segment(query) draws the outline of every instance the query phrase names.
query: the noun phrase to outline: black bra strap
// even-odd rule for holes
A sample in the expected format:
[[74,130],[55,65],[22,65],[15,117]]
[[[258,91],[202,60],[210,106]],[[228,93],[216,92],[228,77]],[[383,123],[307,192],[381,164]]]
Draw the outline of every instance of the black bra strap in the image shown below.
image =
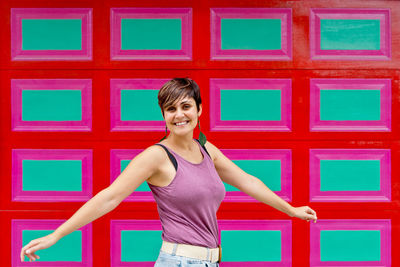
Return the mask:
[[[210,158],[211,158],[211,157],[206,148],[205,145],[202,145],[202,149],[203,148]],[[194,139],[199,143],[200,145],[200,141],[198,139]]]
[[159,145],[158,143],[154,145],[158,145],[162,147],[166,152],[169,158],[174,166],[176,171],[177,171],[178,165],[178,164],[175,158],[164,145],[160,144]]

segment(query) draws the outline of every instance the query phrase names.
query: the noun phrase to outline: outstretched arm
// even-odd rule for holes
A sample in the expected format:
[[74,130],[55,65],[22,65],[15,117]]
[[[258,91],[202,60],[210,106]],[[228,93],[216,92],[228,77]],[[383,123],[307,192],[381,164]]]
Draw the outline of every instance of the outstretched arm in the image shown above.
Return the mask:
[[277,195],[271,190],[259,179],[245,172],[230,160],[217,148],[209,142],[207,142],[206,147],[213,159],[214,164],[221,180],[237,188],[241,191],[261,202],[273,207],[274,208],[287,214],[292,217],[295,217],[309,221],[310,220],[317,220],[316,212],[307,206],[298,207],[294,207]]
[[151,177],[158,170],[160,163],[165,157],[161,148],[154,146],[147,149],[135,157],[113,183],[108,187],[102,190],[82,206],[79,210],[74,213],[72,217],[65,222],[52,233],[48,235],[31,241],[21,249],[20,256],[23,262],[26,255],[30,261],[34,261],[40,257],[34,253],[38,250],[47,248],[55,244],[58,240],[74,231],[91,222],[111,211],[115,208],[128,196],[147,179]]

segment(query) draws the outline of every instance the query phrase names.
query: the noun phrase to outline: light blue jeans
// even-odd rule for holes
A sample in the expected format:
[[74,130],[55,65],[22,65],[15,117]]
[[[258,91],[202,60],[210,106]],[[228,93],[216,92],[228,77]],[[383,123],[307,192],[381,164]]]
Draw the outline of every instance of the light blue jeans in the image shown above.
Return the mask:
[[219,263],[211,263],[210,261],[202,260],[191,258],[175,255],[175,253],[169,254],[163,251],[160,251],[159,257],[155,263],[154,267],[219,267]]

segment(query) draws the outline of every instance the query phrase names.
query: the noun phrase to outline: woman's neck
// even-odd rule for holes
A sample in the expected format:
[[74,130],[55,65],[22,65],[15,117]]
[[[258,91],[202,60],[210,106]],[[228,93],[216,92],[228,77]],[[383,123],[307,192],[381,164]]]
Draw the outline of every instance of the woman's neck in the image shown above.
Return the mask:
[[169,145],[180,150],[185,151],[189,151],[193,149],[193,133],[183,136],[178,136],[171,134],[168,137],[166,141],[167,141]]

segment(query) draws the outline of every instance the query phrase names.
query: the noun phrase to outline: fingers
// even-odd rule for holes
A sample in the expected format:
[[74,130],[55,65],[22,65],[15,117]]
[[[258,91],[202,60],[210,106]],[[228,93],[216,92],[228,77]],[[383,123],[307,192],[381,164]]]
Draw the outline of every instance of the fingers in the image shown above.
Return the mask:
[[35,261],[35,260],[40,258],[39,256],[34,253],[39,249],[39,248],[38,244],[40,243],[36,240],[33,240],[21,249],[21,253],[20,256],[22,263],[24,260],[24,256],[26,255],[29,259],[31,261]]
[[314,210],[307,206],[302,206],[300,207],[295,208],[295,217],[305,220],[308,222],[310,221],[314,221],[315,224],[317,220],[317,215],[315,211]]
[[36,259],[40,259],[40,257],[34,253],[34,251],[29,250],[25,252],[21,257],[21,261],[24,261],[24,256],[27,256],[29,260],[30,261],[35,261]]
[[310,216],[307,220],[307,221],[314,220],[314,224],[315,222],[316,224],[317,218],[316,212],[309,207],[307,207],[307,213],[311,214],[313,216]]
[[315,224],[317,220],[317,217],[316,212],[309,207],[307,206],[303,206],[305,207],[302,207],[305,214],[303,215],[305,220],[308,222],[310,221],[314,221]]
[[[36,244],[35,240],[33,240],[30,242],[21,249],[21,251],[20,255],[21,261],[24,261],[24,255],[28,253],[25,252],[30,248]],[[26,256],[30,259],[29,255]]]

